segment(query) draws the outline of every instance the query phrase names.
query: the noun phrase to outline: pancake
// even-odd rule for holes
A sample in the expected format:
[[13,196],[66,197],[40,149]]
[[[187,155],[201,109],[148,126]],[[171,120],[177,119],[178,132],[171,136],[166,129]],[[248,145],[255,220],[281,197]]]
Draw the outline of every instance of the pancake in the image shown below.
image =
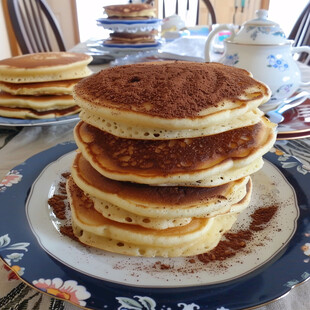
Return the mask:
[[43,95],[72,95],[73,88],[81,79],[72,79],[74,80],[53,81],[49,82],[29,83],[20,83],[18,84],[14,83],[0,82],[0,90],[1,90],[12,95],[36,95],[34,96]]
[[[117,206],[100,199],[91,196],[87,196],[92,202],[95,210],[104,216],[104,217],[120,223],[124,223],[132,225],[138,225],[147,228],[161,230],[173,227],[178,227],[186,225],[190,223],[194,218],[179,217],[173,218],[158,217],[142,216],[132,213]],[[220,215],[226,214],[239,213],[243,211],[248,206],[250,201],[252,188],[250,180],[247,186],[248,190],[244,198],[235,204],[231,205],[228,204],[223,208],[215,212],[207,214],[210,216],[197,217],[200,218],[209,218]],[[204,209],[208,209],[208,205],[206,205]],[[167,206],[163,205],[162,209]]]
[[154,257],[171,257],[192,256],[208,252],[215,248],[221,239],[221,238],[233,225],[237,219],[237,215],[231,214],[229,215],[224,215],[213,219],[212,224],[208,232],[204,234],[201,238],[189,244],[188,243],[173,247],[160,247],[152,244],[142,245],[126,242],[109,237],[109,238],[97,235],[79,227],[74,220],[72,224],[73,230],[79,241],[85,245],[98,248],[104,250],[114,253],[133,256]]
[[235,204],[242,200],[250,190],[246,188],[249,178],[248,177],[216,187],[201,187],[163,186],[149,186],[145,184],[140,184],[128,182],[121,182],[109,179],[97,172],[82,155],[81,153],[77,153],[71,168],[72,177],[77,186],[83,190],[89,196],[95,197],[100,200],[119,207],[124,210],[142,217],[161,218],[170,219],[196,217],[210,217],[230,210],[231,205]]
[[260,110],[256,108],[256,109],[246,112],[240,116],[229,119],[222,122],[221,121],[211,124],[204,128],[188,129],[179,129],[173,130],[163,129],[159,129],[148,127],[140,127],[133,125],[126,125],[114,121],[110,121],[98,115],[94,116],[90,111],[83,109],[80,114],[80,119],[93,126],[101,130],[122,138],[134,139],[153,140],[174,139],[189,138],[202,137],[200,136],[212,135],[223,132],[242,127],[253,125],[261,121],[261,117],[264,113]]
[[4,117],[22,119],[49,119],[67,116],[76,114],[80,111],[80,107],[78,106],[73,106],[68,108],[60,109],[52,109],[45,111],[37,111],[32,109],[26,108],[15,108],[1,107],[0,105],[0,116]]
[[82,121],[75,126],[74,137],[78,147],[84,156],[97,171],[108,178],[124,181],[155,185],[180,185],[207,186],[217,186],[239,179],[260,169],[262,165],[262,157],[272,146],[276,138],[275,125],[270,122],[263,116],[261,122],[254,125],[236,129],[214,135],[188,139],[166,140],[147,140],[125,139],[117,137],[102,131]]
[[162,230],[167,228],[183,226],[189,224],[193,218],[179,218],[173,219],[144,217],[130,212],[110,203],[99,199],[95,197],[89,197],[93,203],[94,209],[106,218],[107,218],[120,223],[124,223],[132,225],[138,225],[145,228]]
[[73,93],[76,103],[95,117],[100,117],[106,120],[129,126],[169,130],[201,129],[239,117],[268,101],[271,94],[269,88],[264,84],[252,78],[251,74],[243,69],[227,66],[217,63],[203,63],[172,61],[168,62],[154,62],[120,66],[107,69],[84,79],[75,86]]
[[38,111],[46,111],[54,109],[63,109],[72,107],[76,105],[74,100],[71,95],[53,95],[39,96],[13,95],[0,91],[0,107],[17,108],[27,108],[32,109]]
[[92,57],[86,54],[67,52],[47,52],[45,53],[40,53],[28,54],[0,60],[0,81],[12,83],[29,83],[51,81],[67,80],[83,78],[91,74],[90,69],[86,66],[91,62]]
[[108,18],[117,19],[119,18],[124,19],[128,18],[132,19],[132,18],[136,19],[145,18],[152,18],[156,16],[155,11],[155,10],[152,5],[149,4],[135,3],[134,4],[130,4],[110,5],[104,7],[104,11],[108,16]]
[[137,33],[139,34],[133,33],[128,33],[122,32],[124,33],[117,32],[113,32],[115,33],[110,33],[109,38],[104,41],[104,43],[111,44],[134,44],[151,43],[155,43],[155,37],[152,33],[148,32],[144,33]]
[[94,209],[87,196],[76,186],[70,177],[67,183],[67,190],[70,202],[72,217],[72,224],[74,233],[81,242],[85,244],[109,251],[122,254],[138,256],[161,256],[168,257],[200,254],[212,249],[217,245],[222,235],[229,230],[238,217],[234,214],[221,216],[209,219],[193,219],[188,225],[160,230],[149,229],[136,225],[132,225],[114,222],[104,217]]

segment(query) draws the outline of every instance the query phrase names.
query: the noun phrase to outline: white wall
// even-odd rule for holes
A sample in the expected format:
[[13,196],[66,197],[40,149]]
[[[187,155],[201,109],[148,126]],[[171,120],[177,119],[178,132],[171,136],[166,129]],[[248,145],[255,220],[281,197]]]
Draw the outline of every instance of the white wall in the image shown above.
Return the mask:
[[11,53],[9,43],[6,27],[4,17],[2,3],[1,1],[0,6],[0,59],[8,58],[11,57]]
[[289,35],[292,28],[293,27],[302,11],[305,7],[309,0],[297,0],[293,1],[274,0],[270,0],[268,19],[278,23],[286,35],[287,36]]
[[76,0],[80,37],[81,43],[89,39],[103,39],[108,37],[109,31],[101,27],[97,26],[96,19],[104,17],[104,11],[103,7],[108,5],[115,4],[124,4],[128,3],[128,0],[112,1],[114,0],[94,0],[90,1],[80,0]]

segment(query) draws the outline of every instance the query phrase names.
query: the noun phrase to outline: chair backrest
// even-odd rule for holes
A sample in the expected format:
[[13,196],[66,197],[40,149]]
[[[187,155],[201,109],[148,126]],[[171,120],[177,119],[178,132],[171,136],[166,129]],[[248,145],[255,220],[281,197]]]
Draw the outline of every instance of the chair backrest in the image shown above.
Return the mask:
[[[191,0],[186,0],[186,11],[188,11],[194,7],[196,11],[195,21],[195,25],[199,25],[200,7],[200,0],[195,1]],[[203,0],[203,1],[206,6],[208,10],[211,22],[209,24],[214,25],[212,24],[216,24],[216,16],[214,8],[212,4],[209,0]],[[169,2],[171,5],[171,0],[162,0],[163,8],[162,7],[163,13],[163,18],[167,17],[166,14],[166,6]],[[181,3],[184,3],[184,1],[175,0],[175,14],[178,15],[180,8]]]
[[13,30],[22,53],[25,54],[41,52],[58,51],[64,51],[66,50],[62,33],[59,26],[56,18],[51,10],[45,0],[7,0],[7,6]]
[[[310,46],[310,3],[309,1],[307,5],[304,9],[300,15],[287,39],[295,40],[294,41],[294,46]],[[308,56],[306,53],[302,53],[299,58],[298,60],[302,62],[308,62],[308,65],[310,65],[310,61]]]

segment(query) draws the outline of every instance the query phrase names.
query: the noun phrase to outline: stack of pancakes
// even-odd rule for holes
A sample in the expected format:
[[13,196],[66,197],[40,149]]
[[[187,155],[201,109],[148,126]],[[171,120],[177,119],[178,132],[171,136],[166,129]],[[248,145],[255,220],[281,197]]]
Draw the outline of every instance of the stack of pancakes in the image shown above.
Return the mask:
[[[155,10],[152,5],[140,3],[135,4],[113,5],[105,6],[104,9],[109,19],[118,20],[129,20],[133,22],[136,20],[143,20],[150,19],[155,17]],[[123,44],[130,45],[150,43],[155,43],[156,39],[157,31],[138,31],[133,32],[126,32],[128,31],[121,32],[117,32],[117,31],[110,33],[109,38],[105,39],[105,44]]]
[[44,53],[29,54],[5,59],[0,61],[0,116],[25,119],[44,119],[70,115],[78,113],[81,109],[76,104],[72,95],[72,91],[77,82],[92,73],[87,66],[91,62],[92,57],[84,54],[64,52],[48,52]]
[[215,63],[161,62],[129,65],[110,68],[84,79],[75,86],[73,96],[82,110],[80,114],[81,121],[76,125],[74,132],[78,149],[67,184],[67,188],[72,214],[72,225],[75,236],[84,244],[117,253],[136,256],[161,256],[166,257],[189,256],[207,252],[216,246],[224,233],[232,227],[238,216],[249,204],[252,190],[251,175],[263,166],[262,156],[272,147],[275,140],[275,126],[264,117],[257,106],[269,100],[270,92],[265,85],[253,79],[248,71]]

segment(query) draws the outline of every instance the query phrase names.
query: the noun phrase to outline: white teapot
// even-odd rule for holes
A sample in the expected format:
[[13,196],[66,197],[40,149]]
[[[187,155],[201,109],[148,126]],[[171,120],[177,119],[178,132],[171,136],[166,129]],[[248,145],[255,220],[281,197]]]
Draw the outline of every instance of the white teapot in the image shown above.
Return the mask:
[[243,24],[240,30],[236,33],[234,25],[221,25],[214,29],[208,36],[205,47],[205,61],[211,61],[213,39],[220,31],[227,30],[231,32],[231,36],[224,41],[224,53],[217,61],[227,65],[234,66],[248,70],[252,73],[254,78],[263,82],[269,86],[272,92],[271,100],[262,107],[266,111],[274,109],[285,99],[292,95],[299,87],[310,86],[310,81],[305,82],[301,81],[301,76],[299,68],[293,56],[294,53],[306,52],[310,54],[310,46],[292,47],[293,41],[287,40],[284,33],[278,24],[268,20],[268,11],[264,10],[257,10],[257,18]]

